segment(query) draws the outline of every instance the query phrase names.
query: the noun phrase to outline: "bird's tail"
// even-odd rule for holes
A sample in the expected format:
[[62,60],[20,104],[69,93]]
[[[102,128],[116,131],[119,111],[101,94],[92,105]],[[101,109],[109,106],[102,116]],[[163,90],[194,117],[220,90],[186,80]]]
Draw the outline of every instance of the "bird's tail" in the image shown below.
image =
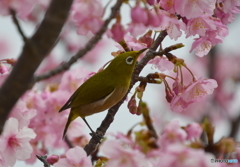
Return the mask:
[[75,120],[78,116],[76,113],[75,115],[71,109],[68,119],[68,120],[65,126],[65,128],[63,134],[63,138],[64,138],[68,128],[71,122]]

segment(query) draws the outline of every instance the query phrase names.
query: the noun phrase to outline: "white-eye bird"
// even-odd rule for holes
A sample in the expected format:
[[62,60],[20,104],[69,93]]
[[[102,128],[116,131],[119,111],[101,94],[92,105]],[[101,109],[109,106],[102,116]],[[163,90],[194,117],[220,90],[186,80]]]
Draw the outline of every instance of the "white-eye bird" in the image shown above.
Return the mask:
[[64,137],[71,122],[75,120],[78,116],[82,118],[89,128],[94,135],[93,131],[87,122],[85,117],[93,114],[101,112],[113,106],[123,98],[126,94],[129,88],[131,80],[132,74],[134,70],[137,60],[140,54],[144,52],[147,49],[143,49],[139,51],[129,51],[121,54],[114,58],[108,66],[103,70],[97,73],[84,82],[73,94],[69,99],[63,106],[59,111],[60,112],[69,108],[71,109],[64,131],[63,136]]

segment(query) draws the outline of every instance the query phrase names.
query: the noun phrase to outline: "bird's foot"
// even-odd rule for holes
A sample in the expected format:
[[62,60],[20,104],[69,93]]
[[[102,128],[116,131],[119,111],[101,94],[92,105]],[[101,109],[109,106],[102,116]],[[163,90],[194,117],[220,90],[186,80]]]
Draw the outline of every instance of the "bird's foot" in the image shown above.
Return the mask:
[[103,136],[95,132],[90,133],[91,136],[97,140],[101,141],[103,137]]

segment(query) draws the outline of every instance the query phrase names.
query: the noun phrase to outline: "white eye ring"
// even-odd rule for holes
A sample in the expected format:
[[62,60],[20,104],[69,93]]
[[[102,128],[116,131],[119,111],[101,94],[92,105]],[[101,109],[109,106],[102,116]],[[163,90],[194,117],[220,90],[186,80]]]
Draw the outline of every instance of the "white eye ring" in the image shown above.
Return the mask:
[[126,63],[130,65],[133,64],[134,59],[132,58],[134,57],[130,56],[126,58]]

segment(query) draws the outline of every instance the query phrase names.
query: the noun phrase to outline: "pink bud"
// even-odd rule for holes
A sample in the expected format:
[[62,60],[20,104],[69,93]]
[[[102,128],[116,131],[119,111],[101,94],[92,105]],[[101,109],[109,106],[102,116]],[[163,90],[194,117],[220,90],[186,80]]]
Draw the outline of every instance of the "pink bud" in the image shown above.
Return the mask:
[[129,101],[127,106],[131,114],[136,114],[137,113],[137,109],[135,95],[134,97],[133,95]]
[[48,156],[46,160],[49,164],[53,165],[54,163],[58,162],[59,158],[59,156],[57,155],[53,155],[55,154]]
[[144,9],[138,6],[137,6],[133,8],[131,12],[131,17],[133,22],[136,23],[141,23],[145,25],[146,24],[148,19],[148,15],[147,10]]
[[150,5],[154,5],[155,4],[155,0],[147,0],[147,3]]
[[156,13],[156,11],[154,10],[150,10],[148,13],[148,20],[147,25],[150,25],[156,27],[160,26],[160,25],[163,21],[163,17],[160,13]]
[[119,23],[116,23],[112,26],[111,31],[111,32],[113,36],[112,38],[117,42],[120,42],[122,40],[125,33],[123,26]]
[[185,130],[187,133],[187,139],[190,140],[195,138],[199,138],[202,133],[202,131],[203,131],[201,126],[197,123],[192,123],[188,125],[185,129]]

